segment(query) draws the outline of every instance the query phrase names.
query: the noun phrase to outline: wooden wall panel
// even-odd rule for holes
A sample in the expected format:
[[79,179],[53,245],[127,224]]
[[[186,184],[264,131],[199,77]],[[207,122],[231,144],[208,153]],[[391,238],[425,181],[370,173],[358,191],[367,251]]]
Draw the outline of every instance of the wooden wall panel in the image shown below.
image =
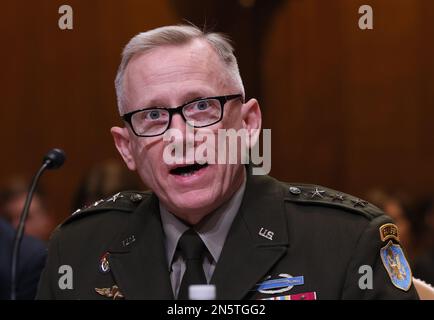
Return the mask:
[[[275,18],[274,26],[269,38],[268,53],[264,60],[265,124],[273,129],[273,173],[288,180],[299,180],[325,184],[359,194],[374,186],[379,186],[411,193],[433,193],[434,174],[431,168],[434,160],[432,115],[433,97],[432,91],[434,70],[432,60],[434,45],[428,40],[434,35],[433,13],[434,3],[427,1],[288,1],[286,6]],[[358,28],[358,7],[363,4],[370,4],[374,11],[374,30],[363,31]],[[276,145],[286,145],[278,149]]]

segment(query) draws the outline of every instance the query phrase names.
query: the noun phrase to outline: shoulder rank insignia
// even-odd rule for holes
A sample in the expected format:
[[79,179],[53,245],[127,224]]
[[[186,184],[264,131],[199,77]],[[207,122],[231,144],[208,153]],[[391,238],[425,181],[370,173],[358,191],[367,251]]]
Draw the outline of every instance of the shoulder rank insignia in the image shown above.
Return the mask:
[[392,243],[390,239],[389,241],[380,251],[381,258],[384,266],[389,275],[393,285],[401,290],[408,291],[411,285],[412,281],[412,275],[410,267],[406,259],[403,251],[400,245]]
[[389,239],[393,239],[399,242],[399,233],[398,228],[395,224],[391,223],[389,223],[382,225],[379,229],[379,230],[382,243]]
[[66,225],[73,221],[80,219],[85,216],[89,216],[91,212],[92,213],[99,212],[103,212],[112,210],[124,212],[131,212],[135,210],[142,200],[143,200],[147,197],[152,195],[152,193],[147,191],[143,192],[130,191],[120,192],[104,200],[102,199],[97,201],[92,204],[76,210],[76,211],[63,222],[62,221],[61,226]]
[[370,220],[384,214],[381,210],[365,200],[328,188],[316,185],[302,184],[284,184],[288,191],[285,195],[285,200],[298,203],[305,203],[315,205],[334,207],[347,210],[356,213],[361,214]]
[[118,286],[115,285],[111,287],[113,288],[95,288],[95,291],[99,294],[103,296],[108,298],[112,298],[114,300],[125,298],[121,292],[118,287]]

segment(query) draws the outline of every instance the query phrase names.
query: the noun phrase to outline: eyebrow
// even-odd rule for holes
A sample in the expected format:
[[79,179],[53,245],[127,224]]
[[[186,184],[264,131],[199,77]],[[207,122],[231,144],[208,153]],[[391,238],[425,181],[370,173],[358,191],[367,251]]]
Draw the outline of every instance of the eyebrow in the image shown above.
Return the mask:
[[[209,93],[208,94],[203,92],[197,91],[193,91],[183,94],[181,102],[179,105],[181,105],[188,103],[205,98],[209,97],[214,96],[213,94]],[[145,105],[143,104],[137,107],[144,108],[160,107],[169,108],[174,108],[178,106],[178,105],[168,105],[164,103],[162,103],[162,99],[156,98],[151,100]]]

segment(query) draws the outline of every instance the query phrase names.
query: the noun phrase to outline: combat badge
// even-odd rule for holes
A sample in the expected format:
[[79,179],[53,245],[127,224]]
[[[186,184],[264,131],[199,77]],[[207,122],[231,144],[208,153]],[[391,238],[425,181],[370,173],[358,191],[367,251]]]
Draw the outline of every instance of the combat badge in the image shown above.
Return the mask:
[[384,242],[389,239],[393,239],[399,242],[399,234],[398,229],[396,225],[391,223],[387,223],[387,224],[382,225],[379,229],[381,240],[382,241]]
[[410,267],[406,259],[403,251],[400,245],[392,243],[390,239],[386,246],[382,247],[380,251],[380,255],[384,266],[388,273],[393,285],[401,290],[408,291],[411,285],[412,281],[412,275]]
[[281,273],[278,278],[274,279],[269,278],[261,283],[258,284],[256,290],[261,293],[266,294],[273,294],[285,292],[291,290],[295,286],[300,286],[304,284],[304,277],[302,276],[293,277],[288,274]]

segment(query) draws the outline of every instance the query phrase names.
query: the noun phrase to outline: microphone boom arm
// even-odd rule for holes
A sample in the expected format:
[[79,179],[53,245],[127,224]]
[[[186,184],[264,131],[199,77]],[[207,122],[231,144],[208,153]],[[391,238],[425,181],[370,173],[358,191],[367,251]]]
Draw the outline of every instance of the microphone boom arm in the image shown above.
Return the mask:
[[13,246],[11,266],[11,300],[16,300],[17,278],[17,269],[19,262],[19,252],[22,239],[24,234],[25,224],[27,218],[29,213],[30,206],[33,196],[35,190],[38,182],[43,172],[47,169],[55,169],[60,167],[63,163],[65,159],[63,151],[59,149],[52,149],[47,155],[44,160],[42,165],[36,174],[33,179],[26,198],[24,207],[20,217],[20,219],[15,236]]

